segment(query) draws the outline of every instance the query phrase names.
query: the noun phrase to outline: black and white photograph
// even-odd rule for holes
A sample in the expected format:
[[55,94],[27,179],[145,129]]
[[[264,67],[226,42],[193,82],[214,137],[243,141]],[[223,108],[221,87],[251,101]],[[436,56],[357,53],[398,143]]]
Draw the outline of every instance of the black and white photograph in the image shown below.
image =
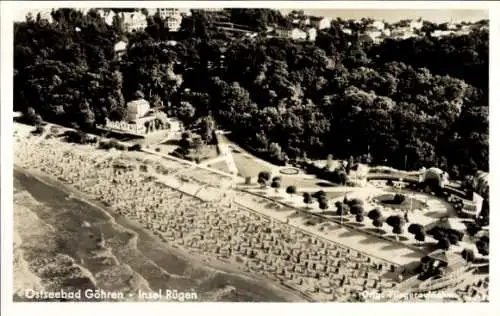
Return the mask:
[[12,30],[12,71],[5,75],[12,79],[12,105],[2,102],[2,125],[9,120],[10,149],[12,160],[12,208],[1,211],[11,213],[11,274],[12,291],[6,299],[16,303],[71,302],[164,302],[445,303],[490,303],[490,129],[490,9],[404,8],[310,8],[302,1],[281,8],[279,3],[242,6],[218,6],[209,1],[190,7],[163,2],[104,3],[90,7],[82,1],[63,6],[54,1],[49,8],[30,1],[10,5]]

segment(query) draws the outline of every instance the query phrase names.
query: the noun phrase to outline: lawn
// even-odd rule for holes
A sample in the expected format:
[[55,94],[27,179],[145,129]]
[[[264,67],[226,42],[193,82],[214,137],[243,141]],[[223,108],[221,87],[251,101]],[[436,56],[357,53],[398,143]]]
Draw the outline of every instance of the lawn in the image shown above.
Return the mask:
[[230,171],[227,165],[226,161],[219,161],[219,162],[212,164],[207,165],[207,167],[210,167],[224,172],[229,173]]
[[260,171],[266,171],[270,172],[271,170],[266,165],[262,164],[254,159],[251,158],[242,153],[238,153],[234,151],[232,153],[235,163],[240,175],[243,177],[249,176],[256,179]]
[[193,160],[197,158],[198,158],[200,162],[201,162],[215,158],[218,156],[217,147],[214,145],[203,145],[199,150],[191,149],[189,150],[189,154],[186,156],[192,158]]
[[288,186],[292,185],[296,186],[300,192],[300,188],[312,188],[316,187],[318,191],[322,189],[323,188],[317,184],[325,182],[325,181],[316,178],[312,178],[305,176],[303,177],[299,175],[297,176],[291,176],[281,175],[280,173],[281,181],[281,186],[282,188],[286,188]]
[[[254,182],[261,171],[265,171],[272,172],[268,165],[262,163],[257,160],[242,153],[234,151],[232,153],[236,167],[239,173],[243,177],[251,176]],[[292,185],[296,186],[299,190],[304,187],[317,187],[319,191],[323,187],[335,186],[334,184],[306,175],[294,175],[272,174],[272,176],[281,176],[281,187],[285,188]]]

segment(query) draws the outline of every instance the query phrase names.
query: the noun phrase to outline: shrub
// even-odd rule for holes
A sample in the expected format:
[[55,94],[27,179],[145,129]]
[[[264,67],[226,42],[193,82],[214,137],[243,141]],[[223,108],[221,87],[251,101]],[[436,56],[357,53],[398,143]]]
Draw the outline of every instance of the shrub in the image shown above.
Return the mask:
[[317,221],[313,219],[308,219],[305,223],[306,226],[313,226],[317,224]]
[[452,234],[448,236],[448,238],[450,242],[450,244],[455,245],[457,245],[458,241],[458,237],[456,235]]
[[470,262],[474,261],[475,257],[474,252],[472,249],[463,249],[463,251],[461,253],[462,258],[468,262]]
[[33,135],[38,135],[36,136],[43,134],[45,130],[45,128],[43,126],[39,125],[37,125],[35,129],[30,133]]
[[129,151],[140,151],[142,150],[142,146],[139,144],[136,144],[132,145],[130,148],[129,146]]
[[269,172],[265,171],[261,171],[260,173],[259,171],[258,178],[261,179],[262,179],[267,182],[268,181],[270,180],[271,176],[271,174]]
[[356,217],[356,221],[359,223],[363,222],[364,218],[365,217],[361,214],[357,214]]
[[471,224],[467,227],[467,232],[468,232],[470,236],[475,236],[480,230],[481,232],[481,226],[475,223]]
[[54,134],[58,134],[59,132],[59,128],[56,126],[51,126],[50,129],[50,133]]
[[175,150],[171,153],[169,154],[177,158],[181,158],[182,160],[183,156],[179,151]]
[[393,186],[393,181],[394,180],[390,179],[388,181],[387,179],[386,185],[389,186]]
[[396,204],[400,204],[404,202],[406,198],[406,196],[402,194],[396,194],[394,197],[393,202]]
[[332,182],[339,184],[345,184],[347,181],[347,175],[345,171],[340,169],[336,169],[331,174],[331,178]]

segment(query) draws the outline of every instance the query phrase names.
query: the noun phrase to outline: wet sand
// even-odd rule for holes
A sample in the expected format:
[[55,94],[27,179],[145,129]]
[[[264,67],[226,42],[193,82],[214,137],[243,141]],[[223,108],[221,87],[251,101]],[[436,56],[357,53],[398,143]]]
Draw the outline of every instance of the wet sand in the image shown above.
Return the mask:
[[[248,275],[229,265],[211,259],[208,265],[204,258],[191,256],[182,250],[171,247],[138,225],[118,214],[107,210],[100,204],[93,201],[88,203],[76,197],[85,197],[65,185],[38,172],[15,167],[14,175],[15,201],[14,205],[16,220],[21,216],[35,216],[31,223],[44,222],[45,229],[30,237],[23,227],[18,227],[19,241],[24,263],[44,287],[49,290],[60,288],[96,288],[126,293],[127,300],[137,300],[136,294],[139,289],[143,291],[154,291],[170,289],[182,292],[195,292],[199,301],[251,301],[266,302],[305,301],[302,297],[275,285],[262,278]],[[67,266],[70,272],[59,272],[54,275],[53,270],[61,270],[59,266]],[[22,297],[22,288],[20,294],[13,297],[18,301],[31,301]],[[84,221],[89,223],[91,227],[81,227]],[[100,237],[103,237],[105,244],[101,245]],[[48,269],[52,272],[40,273]]]

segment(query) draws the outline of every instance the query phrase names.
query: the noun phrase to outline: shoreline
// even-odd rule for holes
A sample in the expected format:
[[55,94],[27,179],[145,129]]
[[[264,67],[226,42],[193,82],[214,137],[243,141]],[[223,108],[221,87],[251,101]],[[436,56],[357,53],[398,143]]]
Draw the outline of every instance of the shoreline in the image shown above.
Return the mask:
[[[137,233],[139,239],[146,237],[150,241],[160,243],[168,252],[197,266],[202,266],[214,272],[221,272],[238,277],[251,282],[263,282],[267,288],[274,291],[287,301],[294,302],[315,302],[308,295],[283,284],[261,275],[249,273],[229,263],[216,258],[210,258],[205,254],[197,252],[196,254],[188,252],[189,250],[182,248],[177,245],[173,246],[166,243],[153,233],[131,219],[127,218],[123,215],[116,213],[103,203],[86,193],[80,191],[64,181],[57,179],[53,176],[32,168],[28,169],[22,167],[14,163],[14,170],[26,176],[34,178],[40,182],[50,187],[65,193],[71,198],[95,208],[102,212],[112,223],[123,227],[125,230]],[[137,250],[143,253],[138,246]]]
[[[184,250],[195,257],[213,259],[198,262],[246,276],[248,283],[236,278],[215,276],[216,288],[225,284],[235,289],[233,301],[238,301],[237,297],[249,301],[283,301],[283,295],[275,295],[271,289],[278,289],[293,301],[338,302],[363,300],[358,295],[363,291],[371,289],[381,291],[396,286],[393,268],[389,264],[333,241],[327,240],[279,220],[268,219],[268,211],[261,213],[237,205],[234,194],[225,195],[225,186],[219,184],[220,179],[208,171],[194,171],[170,160],[156,159],[144,153],[109,152],[96,150],[92,147],[66,143],[54,138],[48,139],[29,136],[27,126],[18,126],[16,136],[16,165],[31,171],[57,186],[62,183],[67,192],[76,192],[81,201],[99,206],[115,219],[125,219],[148,232],[148,241],[152,235],[162,240],[161,245],[142,256],[152,258],[151,263],[163,261],[166,272],[184,273],[187,262],[160,254],[165,245],[171,245],[178,252]],[[144,275],[149,275],[155,289],[162,285],[139,261],[132,259],[136,264],[134,269]],[[56,196],[68,208],[76,207],[67,196],[48,189],[45,194]],[[33,192],[39,192],[38,199],[44,199],[44,189],[28,184]],[[209,199],[184,193],[198,192],[200,187],[208,188],[202,195]],[[89,210],[87,218],[100,217],[98,213]],[[209,300],[222,300],[226,297],[208,295]],[[211,282],[202,282],[200,290]],[[127,262],[130,257],[124,256],[121,261]],[[251,287],[251,280],[260,282]],[[152,247],[145,242],[146,251]],[[174,264],[168,267],[172,259]]]

